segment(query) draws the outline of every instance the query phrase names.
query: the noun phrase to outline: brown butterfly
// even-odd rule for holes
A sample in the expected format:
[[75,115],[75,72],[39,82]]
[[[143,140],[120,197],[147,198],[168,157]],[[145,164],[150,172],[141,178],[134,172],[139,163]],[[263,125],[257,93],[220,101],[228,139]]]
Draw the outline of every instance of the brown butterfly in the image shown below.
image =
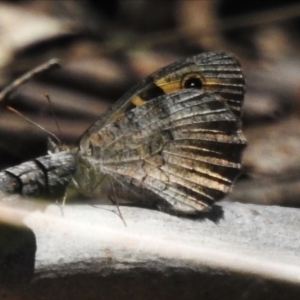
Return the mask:
[[167,66],[149,76],[127,93],[92,126],[84,134],[81,139],[77,156],[77,170],[73,181],[82,194],[93,196],[112,194],[119,198],[125,198],[143,205],[153,205],[161,210],[180,215],[193,215],[209,210],[215,201],[224,197],[229,191],[241,168],[241,158],[246,142],[241,130],[240,114],[245,92],[245,80],[239,63],[233,55],[211,52],[190,57]]

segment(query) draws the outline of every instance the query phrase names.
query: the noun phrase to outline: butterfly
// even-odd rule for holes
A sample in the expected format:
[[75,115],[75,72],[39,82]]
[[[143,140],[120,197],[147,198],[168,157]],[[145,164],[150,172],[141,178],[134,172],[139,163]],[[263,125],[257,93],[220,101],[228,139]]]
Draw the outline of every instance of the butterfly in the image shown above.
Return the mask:
[[171,214],[192,216],[210,210],[215,201],[222,199],[230,190],[240,172],[242,155],[246,142],[241,130],[241,112],[245,91],[245,81],[240,64],[232,54],[208,52],[183,59],[165,67],[150,75],[123,96],[93,125],[85,132],[81,138],[77,155],[77,170],[73,180],[82,194],[90,196],[109,195],[120,198],[126,198],[140,205],[152,206]]

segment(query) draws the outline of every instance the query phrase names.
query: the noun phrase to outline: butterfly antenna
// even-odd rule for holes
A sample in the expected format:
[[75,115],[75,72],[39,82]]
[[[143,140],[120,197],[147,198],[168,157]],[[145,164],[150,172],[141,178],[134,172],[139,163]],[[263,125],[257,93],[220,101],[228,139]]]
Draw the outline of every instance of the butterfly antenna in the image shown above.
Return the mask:
[[109,178],[109,181],[113,192],[113,196],[108,195],[109,200],[115,205],[116,205],[119,215],[119,216],[121,219],[125,227],[127,227],[127,225],[125,221],[125,219],[124,219],[119,206],[117,199],[115,188],[112,181],[111,182],[111,178]]
[[24,119],[38,128],[43,131],[47,133],[53,137],[58,143],[59,144],[61,144],[61,142],[57,136],[49,131],[45,129],[45,128],[33,121],[28,118],[15,109],[9,106],[6,106],[7,109],[12,112],[16,114]]
[[51,114],[53,118],[55,121],[56,126],[60,137],[62,137],[62,132],[60,127],[56,116],[54,111],[51,99],[49,95],[50,94],[46,94],[44,95],[47,100],[48,101],[51,112]]

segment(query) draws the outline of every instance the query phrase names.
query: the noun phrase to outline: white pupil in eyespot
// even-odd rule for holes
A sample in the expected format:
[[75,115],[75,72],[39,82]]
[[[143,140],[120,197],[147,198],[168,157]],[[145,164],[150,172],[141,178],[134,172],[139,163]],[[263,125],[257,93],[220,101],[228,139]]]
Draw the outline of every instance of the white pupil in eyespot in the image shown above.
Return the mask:
[[202,88],[202,83],[200,79],[196,77],[194,78],[190,78],[186,80],[184,84],[184,88],[194,88],[198,89]]

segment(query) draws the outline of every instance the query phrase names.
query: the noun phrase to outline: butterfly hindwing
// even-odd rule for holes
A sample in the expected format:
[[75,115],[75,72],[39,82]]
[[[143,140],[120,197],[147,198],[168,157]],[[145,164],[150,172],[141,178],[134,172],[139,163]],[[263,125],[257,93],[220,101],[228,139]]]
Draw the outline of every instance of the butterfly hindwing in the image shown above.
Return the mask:
[[126,113],[116,121],[106,126],[93,135],[92,154],[95,168],[99,168],[98,172],[106,174],[133,188],[147,189],[160,198],[159,207],[166,207],[174,211],[190,214],[209,209],[213,202],[223,197],[229,190],[239,172],[241,155],[245,142],[240,130],[240,126],[236,116],[228,107],[218,94],[188,89],[158,97],[148,101],[143,105],[135,108]]

